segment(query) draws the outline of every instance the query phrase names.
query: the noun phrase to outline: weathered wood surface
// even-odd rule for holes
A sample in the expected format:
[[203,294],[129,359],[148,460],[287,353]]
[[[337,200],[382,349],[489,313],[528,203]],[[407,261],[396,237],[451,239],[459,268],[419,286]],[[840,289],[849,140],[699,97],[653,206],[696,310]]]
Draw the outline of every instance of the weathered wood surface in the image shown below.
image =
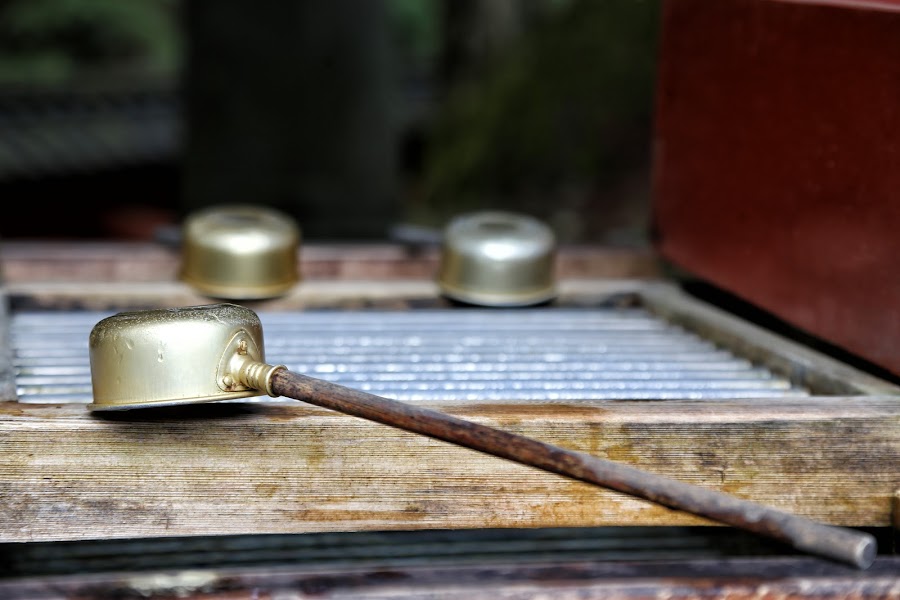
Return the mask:
[[[165,245],[142,242],[44,242],[0,241],[0,269],[9,283],[43,281],[167,282],[177,280],[181,259],[179,250]],[[299,251],[298,270],[304,280],[372,280],[433,279],[437,274],[440,251],[439,247],[373,243],[369,244],[304,244]],[[633,278],[637,279],[659,277],[662,271],[657,258],[651,249],[626,249],[585,245],[560,247],[557,254],[556,275],[560,278]]]
[[250,384],[253,389],[270,389],[270,395],[290,398],[454,444],[611,490],[619,491],[663,506],[778,540],[793,548],[866,569],[876,557],[877,543],[871,535],[819,523],[705,487],[692,485],[614,461],[562,447],[431,409],[393,400],[284,369],[276,369],[271,375],[270,384],[254,381]]
[[[23,541],[221,534],[410,529],[709,524],[700,519],[627,496],[402,431],[305,405],[204,405],[178,411],[124,412],[111,421],[90,416],[83,406],[29,406],[3,402],[0,406],[0,541]],[[612,402],[577,405],[507,405],[439,407],[452,414],[735,495],[832,524],[852,526],[889,526],[892,496],[900,477],[900,398],[871,396],[706,402]]]
[[186,570],[177,572],[118,573],[48,577],[0,582],[0,594],[7,600],[56,600],[94,598],[179,598],[199,600],[235,600],[247,598],[340,598],[345,600],[369,598],[393,599],[496,600],[552,599],[557,600],[621,599],[720,600],[847,599],[883,599],[900,597],[900,557],[879,558],[867,572],[838,566],[818,560],[802,558],[779,558],[707,560],[636,562],[557,562],[415,566],[337,566]]

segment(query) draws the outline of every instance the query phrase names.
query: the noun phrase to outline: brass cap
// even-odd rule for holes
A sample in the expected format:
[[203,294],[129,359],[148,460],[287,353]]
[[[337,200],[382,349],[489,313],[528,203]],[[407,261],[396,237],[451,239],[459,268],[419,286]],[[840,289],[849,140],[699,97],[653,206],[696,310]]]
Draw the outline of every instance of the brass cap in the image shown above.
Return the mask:
[[258,396],[260,392],[228,379],[231,375],[231,364],[239,348],[253,361],[264,362],[263,334],[259,318],[252,310],[232,304],[213,305],[119,313],[98,322],[91,331],[89,338],[89,351],[94,402],[88,406],[92,410],[110,410],[204,402]]
[[202,209],[188,216],[183,226],[181,279],[202,293],[213,298],[254,300],[275,297],[285,294],[299,281],[298,268],[298,254],[301,235],[299,228],[293,219],[284,213],[267,207],[248,205],[229,205]]
[[556,239],[551,229],[535,218],[521,214],[503,211],[482,211],[459,216],[453,219],[445,229],[437,284],[444,295],[452,299],[475,305],[505,307],[528,306],[545,302],[555,297],[556,289],[554,276]]

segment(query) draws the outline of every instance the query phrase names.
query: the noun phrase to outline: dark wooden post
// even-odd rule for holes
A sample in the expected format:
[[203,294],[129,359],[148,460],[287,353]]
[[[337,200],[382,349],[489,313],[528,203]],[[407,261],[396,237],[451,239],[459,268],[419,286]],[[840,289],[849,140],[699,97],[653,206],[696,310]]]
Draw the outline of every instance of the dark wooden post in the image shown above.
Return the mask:
[[280,209],[296,217],[307,237],[380,237],[395,217],[395,150],[386,4],[382,1],[320,0],[283,1],[197,0],[186,4],[188,57],[184,80],[186,93],[185,170],[183,207],[187,210],[220,203],[260,203]]

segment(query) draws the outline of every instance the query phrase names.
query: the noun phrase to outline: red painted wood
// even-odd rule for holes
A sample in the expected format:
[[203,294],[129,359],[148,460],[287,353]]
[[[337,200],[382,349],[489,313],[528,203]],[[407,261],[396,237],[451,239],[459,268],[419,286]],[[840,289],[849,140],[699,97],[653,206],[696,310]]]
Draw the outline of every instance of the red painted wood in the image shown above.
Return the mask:
[[686,270],[765,309],[796,326],[900,374],[900,2],[804,2],[773,0],[664,0],[654,161],[654,216],[660,254]]

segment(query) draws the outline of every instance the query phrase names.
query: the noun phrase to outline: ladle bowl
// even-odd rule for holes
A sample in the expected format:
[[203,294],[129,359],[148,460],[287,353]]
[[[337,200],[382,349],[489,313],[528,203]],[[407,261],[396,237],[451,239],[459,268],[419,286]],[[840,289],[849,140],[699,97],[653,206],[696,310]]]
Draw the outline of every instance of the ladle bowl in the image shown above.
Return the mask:
[[[263,363],[265,359],[262,328],[259,318],[252,310],[233,304],[218,304],[205,306],[120,313],[102,320],[93,327],[89,339],[89,348],[94,402],[88,408],[109,410],[171,405],[234,399],[261,395],[259,390],[243,383],[235,372],[245,363]],[[268,389],[268,379],[263,379],[261,389]],[[267,378],[272,373],[270,368],[262,377]]]

